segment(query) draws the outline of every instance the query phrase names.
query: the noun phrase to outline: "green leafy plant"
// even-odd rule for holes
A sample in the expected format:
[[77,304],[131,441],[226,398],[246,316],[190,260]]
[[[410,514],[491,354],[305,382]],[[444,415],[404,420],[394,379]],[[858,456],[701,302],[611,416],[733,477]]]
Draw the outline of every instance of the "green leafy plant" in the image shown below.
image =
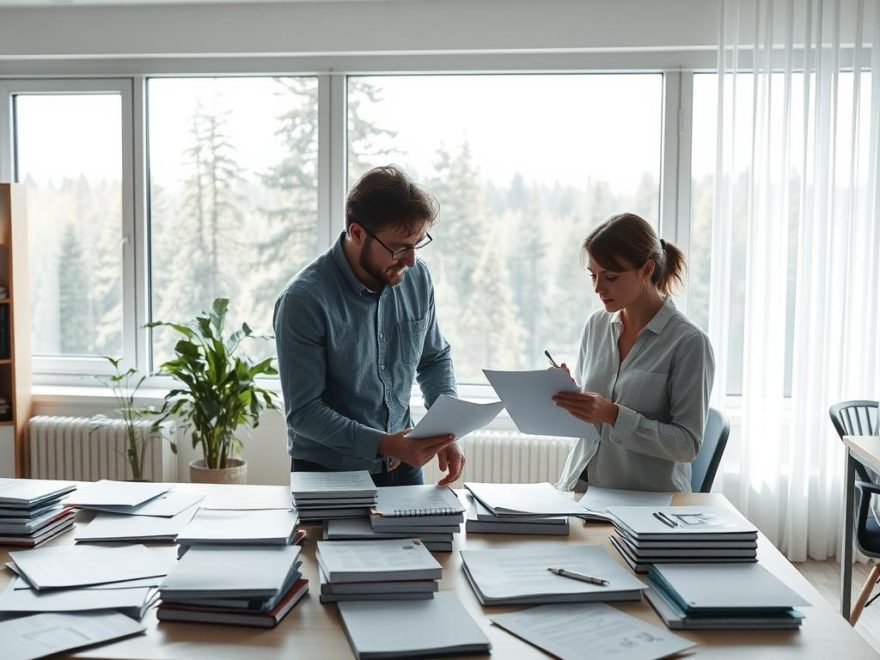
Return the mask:
[[[119,413],[125,426],[126,438],[125,456],[132,473],[132,479],[142,480],[146,449],[149,439],[160,433],[161,419],[155,418],[147,425],[136,422],[160,414],[159,410],[151,406],[138,407],[135,403],[135,396],[146,378],[143,374],[137,379],[137,370],[133,368],[122,370],[122,359],[108,356],[102,356],[114,367],[114,374],[110,376],[102,376],[98,379],[112,391],[117,404],[115,411]],[[106,424],[117,420],[102,414],[92,416],[93,423],[89,433],[93,433]],[[170,445],[173,452],[176,453],[176,445],[171,441]]]
[[158,373],[171,376],[183,385],[168,392],[162,411],[162,419],[172,417],[180,421],[184,428],[192,430],[192,448],[201,447],[206,467],[216,469],[227,467],[227,462],[241,453],[242,444],[236,433],[239,427],[254,428],[258,426],[261,413],[264,409],[279,410],[278,398],[275,392],[257,385],[257,376],[278,374],[270,358],[256,363],[247,357],[236,355],[241,343],[248,338],[267,340],[269,336],[255,335],[246,323],[226,337],[224,327],[229,304],[228,298],[215,299],[210,312],[203,312],[188,324],[157,321],[146,327],[168,327],[183,336],[174,347],[175,356],[160,366]]

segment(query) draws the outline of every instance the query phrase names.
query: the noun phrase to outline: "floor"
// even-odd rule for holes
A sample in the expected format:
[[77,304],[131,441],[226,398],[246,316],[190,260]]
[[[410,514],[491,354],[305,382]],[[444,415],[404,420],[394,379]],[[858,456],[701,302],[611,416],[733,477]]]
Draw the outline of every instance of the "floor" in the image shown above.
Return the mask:
[[[834,561],[809,561],[794,564],[807,579],[834,607],[838,609],[839,599],[840,568],[838,563]],[[880,653],[880,597],[864,610],[855,629]],[[858,595],[871,567],[863,563],[858,563],[853,565],[853,601]],[[880,593],[879,584],[874,593]]]

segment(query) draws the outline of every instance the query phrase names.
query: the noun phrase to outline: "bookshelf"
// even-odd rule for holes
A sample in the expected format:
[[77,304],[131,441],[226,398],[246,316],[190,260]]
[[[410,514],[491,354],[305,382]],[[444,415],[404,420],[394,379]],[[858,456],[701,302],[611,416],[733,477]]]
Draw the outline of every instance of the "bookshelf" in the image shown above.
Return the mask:
[[0,466],[4,473],[12,472],[4,464],[11,459],[14,463],[14,476],[27,476],[27,430],[31,412],[31,367],[29,315],[27,230],[24,187],[17,184],[0,183]]

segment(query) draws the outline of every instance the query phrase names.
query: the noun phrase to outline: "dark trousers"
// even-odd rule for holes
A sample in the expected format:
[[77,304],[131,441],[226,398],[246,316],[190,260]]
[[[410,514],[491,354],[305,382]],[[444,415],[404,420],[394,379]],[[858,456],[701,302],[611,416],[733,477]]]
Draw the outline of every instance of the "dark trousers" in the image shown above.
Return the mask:
[[[404,463],[391,472],[387,472],[383,462],[383,472],[370,475],[377,487],[408,485],[423,485],[423,476],[421,468]],[[291,458],[291,472],[326,472],[337,471],[320,464],[304,460]]]

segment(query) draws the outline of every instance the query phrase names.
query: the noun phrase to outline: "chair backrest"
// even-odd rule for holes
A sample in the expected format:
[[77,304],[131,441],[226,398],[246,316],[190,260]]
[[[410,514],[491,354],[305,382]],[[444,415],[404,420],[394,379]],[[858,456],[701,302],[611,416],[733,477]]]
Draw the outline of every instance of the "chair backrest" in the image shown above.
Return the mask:
[[691,484],[693,492],[699,492],[706,493],[710,491],[728,440],[730,428],[728,419],[721,411],[710,407],[708,414],[701,448],[697,458],[691,463],[692,473]]
[[[878,431],[878,401],[864,400],[849,400],[832,405],[828,411],[833,425],[841,440],[845,436],[876,435]],[[869,482],[875,481],[865,467],[860,463],[856,461],[856,470],[859,480]]]

